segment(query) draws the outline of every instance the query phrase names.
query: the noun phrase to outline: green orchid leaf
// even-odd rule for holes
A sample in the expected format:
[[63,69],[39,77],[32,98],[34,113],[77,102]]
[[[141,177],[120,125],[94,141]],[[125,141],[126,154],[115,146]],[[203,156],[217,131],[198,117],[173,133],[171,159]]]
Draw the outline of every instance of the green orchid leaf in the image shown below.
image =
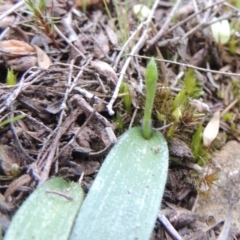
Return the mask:
[[166,181],[168,169],[168,149],[167,144],[160,132],[152,131],[152,136],[148,140],[143,137],[141,127],[136,127],[129,130],[123,134],[117,143],[112,149],[105,160],[81,208],[74,225],[70,240],[87,239],[95,240],[104,239],[150,239],[151,233],[153,229],[161,203]]
[[18,210],[13,218],[9,228],[4,239],[9,240],[17,239],[20,240],[28,240],[32,239],[37,240],[45,240],[49,239],[54,240],[68,240],[73,223],[78,212],[84,197],[83,191],[79,184],[72,182],[68,182],[61,178],[52,178],[46,182],[32,193]]

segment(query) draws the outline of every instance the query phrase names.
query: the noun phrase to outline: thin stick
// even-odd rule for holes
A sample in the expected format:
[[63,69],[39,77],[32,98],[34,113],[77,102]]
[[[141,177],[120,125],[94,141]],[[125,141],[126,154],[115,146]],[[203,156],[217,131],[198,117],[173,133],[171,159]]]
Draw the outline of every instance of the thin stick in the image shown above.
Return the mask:
[[92,119],[94,116],[97,110],[95,108],[90,115],[89,115],[87,119],[84,123],[77,131],[71,140],[69,140],[69,141],[60,151],[55,157],[53,160],[54,163],[59,157],[66,149],[68,146],[72,144],[80,133],[87,125]]
[[158,218],[159,222],[163,225],[165,229],[172,238],[176,240],[182,240],[182,238],[175,229],[166,217],[160,212],[158,214]]
[[[67,107],[67,102],[66,104],[69,95],[73,87],[72,85],[74,85],[74,82],[72,82],[72,75],[73,69],[74,59],[72,59],[69,67],[69,72],[67,86],[64,96],[64,98],[61,104],[61,108],[60,106],[61,111],[58,122],[57,129],[62,125],[63,118],[65,114],[65,111]],[[76,81],[76,78],[75,79]]]
[[[131,60],[131,56],[129,56],[126,61],[121,71],[118,81],[116,85],[115,90],[110,101],[106,107],[110,115],[113,115],[114,113],[113,109],[112,108],[114,103],[117,98],[122,81],[125,73],[129,65]],[[155,0],[150,13],[147,19],[144,23],[145,25],[146,23],[146,27],[136,45],[133,47],[130,55],[132,55],[136,53],[142,46],[145,41],[145,39],[147,36],[149,25],[153,17],[155,11],[158,5],[159,0]]]
[[[196,0],[192,0],[192,2],[195,12],[199,12],[198,6]],[[201,22],[202,17],[199,15],[195,16],[197,17],[198,22]]]
[[135,108],[130,122],[128,129],[131,129],[136,116],[138,109],[139,108]]
[[227,6],[232,9],[239,12],[239,9],[235,7],[227,2],[222,3],[226,6]]
[[233,107],[234,107],[235,103],[236,105],[239,100],[239,98],[237,98],[235,99],[221,112],[221,116],[222,116],[226,113]]
[[143,27],[145,23],[146,22],[142,22],[132,34],[121,48],[121,50],[116,58],[116,61],[115,59],[113,69],[116,69],[121,58],[126,48],[132,40],[133,40],[137,33],[141,32],[140,31]]
[[70,201],[73,201],[73,197],[70,196],[58,191],[50,190],[46,190],[46,193],[50,193],[58,195],[65,198]]
[[[17,145],[20,152],[21,153],[22,153],[25,158],[26,159],[28,163],[35,162],[36,160],[29,155],[24,149],[20,141],[16,132],[16,130],[14,126],[14,124],[11,120],[10,123],[10,128],[12,132],[15,143]],[[12,120],[14,117],[14,110],[15,106],[14,101],[11,105],[11,114],[10,116]]]
[[[220,87],[214,80],[211,72],[207,72],[207,76],[210,82],[215,88],[220,89]],[[210,70],[210,65],[207,61],[206,65],[208,70]]]
[[36,68],[34,67],[33,67],[24,73],[19,82],[16,86],[16,87],[7,98],[6,100],[5,98],[5,103],[3,107],[0,109],[0,113],[1,113],[6,110],[6,109],[10,107],[10,106],[16,99],[21,92],[21,91],[25,89],[32,84],[38,82],[45,73],[41,70],[36,71],[35,73],[30,73],[32,74],[25,79],[25,76],[31,72],[31,69]]
[[92,42],[96,45],[97,45],[97,46],[109,63],[112,63],[112,59],[108,56],[100,45],[94,38],[95,37],[89,38],[77,25],[76,23],[76,26],[80,33],[88,40]]
[[69,40],[60,30],[56,25],[54,25],[54,29],[60,37],[66,41],[69,45],[77,51],[77,54],[78,52],[80,56],[84,59],[86,58],[84,54],[70,41]]
[[206,11],[206,10],[215,6],[224,2],[226,0],[222,0],[218,2],[216,2],[198,11],[184,19],[178,23],[174,24],[174,26],[170,28],[167,32],[168,33],[172,31],[178,27],[182,25],[190,20],[201,13]]
[[226,216],[225,219],[223,227],[219,236],[218,235],[218,240],[223,240],[228,239],[230,230],[231,228],[232,216],[233,210],[233,206],[229,206],[229,208]]
[[[240,74],[238,73],[233,73],[225,72],[214,70],[207,69],[205,68],[197,67],[193,65],[189,64],[181,63],[174,61],[162,59],[153,58],[155,59],[153,60],[165,62],[167,63],[179,65],[185,67],[191,68],[201,71],[205,72],[209,72],[213,73],[218,74],[229,76],[231,76],[240,77]],[[150,61],[151,57],[148,57],[139,55],[135,55],[127,54],[129,56],[142,58],[147,59],[149,59]]]
[[[62,105],[64,102],[66,106],[67,102],[67,99],[69,95],[76,85],[76,83],[79,78],[83,73],[84,69],[86,68],[89,63],[90,59],[89,59],[79,71],[77,75],[73,80],[71,83],[71,77],[68,78],[69,83],[69,89],[66,89],[65,93],[64,94],[64,99]],[[61,127],[62,117],[58,123],[57,127],[50,133],[45,142],[45,143],[41,149],[41,150],[38,155],[39,162],[43,154],[47,151],[48,145],[49,143],[50,145],[50,141],[52,138],[56,133],[59,129]],[[74,66],[72,61],[71,64],[68,64],[70,70]]]
[[12,7],[8,10],[4,12],[4,13],[0,15],[0,21],[15,11],[21,7],[25,4],[25,1],[23,0],[19,2]]
[[168,16],[167,20],[165,22],[156,36],[154,37],[148,42],[149,46],[148,48],[157,43],[157,42],[163,35],[167,29],[173,17],[181,2],[181,0],[177,0],[177,1],[172,9],[172,10]]

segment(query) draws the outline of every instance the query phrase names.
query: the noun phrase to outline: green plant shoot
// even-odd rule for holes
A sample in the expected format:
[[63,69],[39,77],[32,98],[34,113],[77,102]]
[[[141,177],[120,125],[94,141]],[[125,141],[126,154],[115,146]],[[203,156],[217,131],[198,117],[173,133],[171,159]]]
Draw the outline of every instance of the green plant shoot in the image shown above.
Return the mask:
[[204,164],[204,161],[207,161],[209,157],[207,151],[204,147],[202,142],[203,138],[202,139],[203,129],[202,124],[199,124],[192,138],[191,147],[192,152],[194,157],[194,161],[200,166]]
[[[35,27],[39,28],[52,40],[55,47],[59,49],[60,49],[58,44],[55,39],[54,34],[54,26],[56,22],[60,19],[57,17],[52,17],[51,14],[48,13],[47,9],[47,5],[46,0],[25,0],[25,2],[28,8],[33,15],[34,17],[35,23]],[[31,26],[32,28],[32,25],[29,25],[25,24],[27,26]],[[49,11],[52,12],[52,11],[53,10]],[[53,4],[52,7],[53,9]]]
[[0,123],[0,127],[1,127],[11,122],[13,122],[24,118],[26,116],[22,114],[21,114],[19,115],[18,115],[12,118],[5,120],[1,122]]
[[110,10],[107,4],[106,0],[103,0],[104,6],[106,11],[109,18],[110,19],[112,19],[113,18],[111,14]]
[[130,93],[129,87],[127,83],[122,83],[121,87],[120,88],[120,93],[122,93],[127,94],[123,96],[123,104],[125,109],[129,114],[131,111],[131,107],[132,101]]
[[17,81],[17,76],[15,75],[13,70],[12,69],[8,69],[6,81],[7,86],[8,85],[16,85]]
[[[151,117],[158,75],[157,67],[155,62],[152,58],[146,69],[146,101],[143,126],[131,128],[122,135],[116,144],[111,150],[104,161],[84,202],[75,221],[69,240],[88,239],[94,240],[105,239],[137,239],[148,240],[151,236],[162,199],[167,178],[169,153],[166,141],[160,132],[156,130],[151,130]],[[94,209],[98,206],[97,216]]]
[[197,157],[199,155],[202,143],[202,137],[203,129],[202,124],[199,124],[193,136],[192,140],[191,147],[194,157]]
[[158,71],[156,63],[153,58],[152,58],[148,64],[146,70],[145,78],[146,84],[146,100],[144,112],[144,117],[143,122],[142,133],[144,138],[146,139],[150,139],[152,130],[151,129],[151,117],[154,100],[156,89],[157,82],[158,78]]
[[28,7],[34,14],[34,15],[38,16],[40,15],[42,17],[41,15],[46,11],[46,0],[26,0],[25,2]]

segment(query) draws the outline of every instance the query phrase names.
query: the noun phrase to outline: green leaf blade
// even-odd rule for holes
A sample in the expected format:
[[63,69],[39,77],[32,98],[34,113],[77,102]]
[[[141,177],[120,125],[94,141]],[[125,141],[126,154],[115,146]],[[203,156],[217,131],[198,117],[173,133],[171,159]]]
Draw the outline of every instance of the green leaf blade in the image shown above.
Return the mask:
[[70,240],[83,239],[125,239],[149,239],[154,226],[164,191],[168,169],[168,151],[167,144],[162,135],[154,130],[152,136],[148,141],[142,137],[141,127],[136,127],[126,132],[110,152],[103,164],[86,198],[76,219],[70,239]]
[[[68,182],[61,178],[52,178],[34,191],[27,199],[19,209],[13,218],[9,228],[4,239],[9,240],[15,239],[22,240],[34,239],[35,240],[44,240],[48,239],[55,240],[67,240],[69,236],[73,223],[84,197],[84,193],[79,184],[72,182]],[[72,200],[52,192],[50,191],[60,192],[73,199]]]

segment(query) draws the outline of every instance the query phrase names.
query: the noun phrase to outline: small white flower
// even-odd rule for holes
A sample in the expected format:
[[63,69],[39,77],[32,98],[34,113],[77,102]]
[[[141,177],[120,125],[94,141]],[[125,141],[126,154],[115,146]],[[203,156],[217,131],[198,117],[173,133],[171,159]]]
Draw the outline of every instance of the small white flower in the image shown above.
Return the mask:
[[140,4],[136,4],[138,5],[134,5],[133,8],[133,12],[135,16],[137,16],[140,21],[144,21],[149,15],[150,14],[150,10],[146,5]]
[[[224,20],[216,22],[211,25],[211,30],[214,38],[217,43],[225,44],[230,40],[231,32],[230,25],[228,20]],[[213,20],[217,20],[217,18],[213,18]]]

